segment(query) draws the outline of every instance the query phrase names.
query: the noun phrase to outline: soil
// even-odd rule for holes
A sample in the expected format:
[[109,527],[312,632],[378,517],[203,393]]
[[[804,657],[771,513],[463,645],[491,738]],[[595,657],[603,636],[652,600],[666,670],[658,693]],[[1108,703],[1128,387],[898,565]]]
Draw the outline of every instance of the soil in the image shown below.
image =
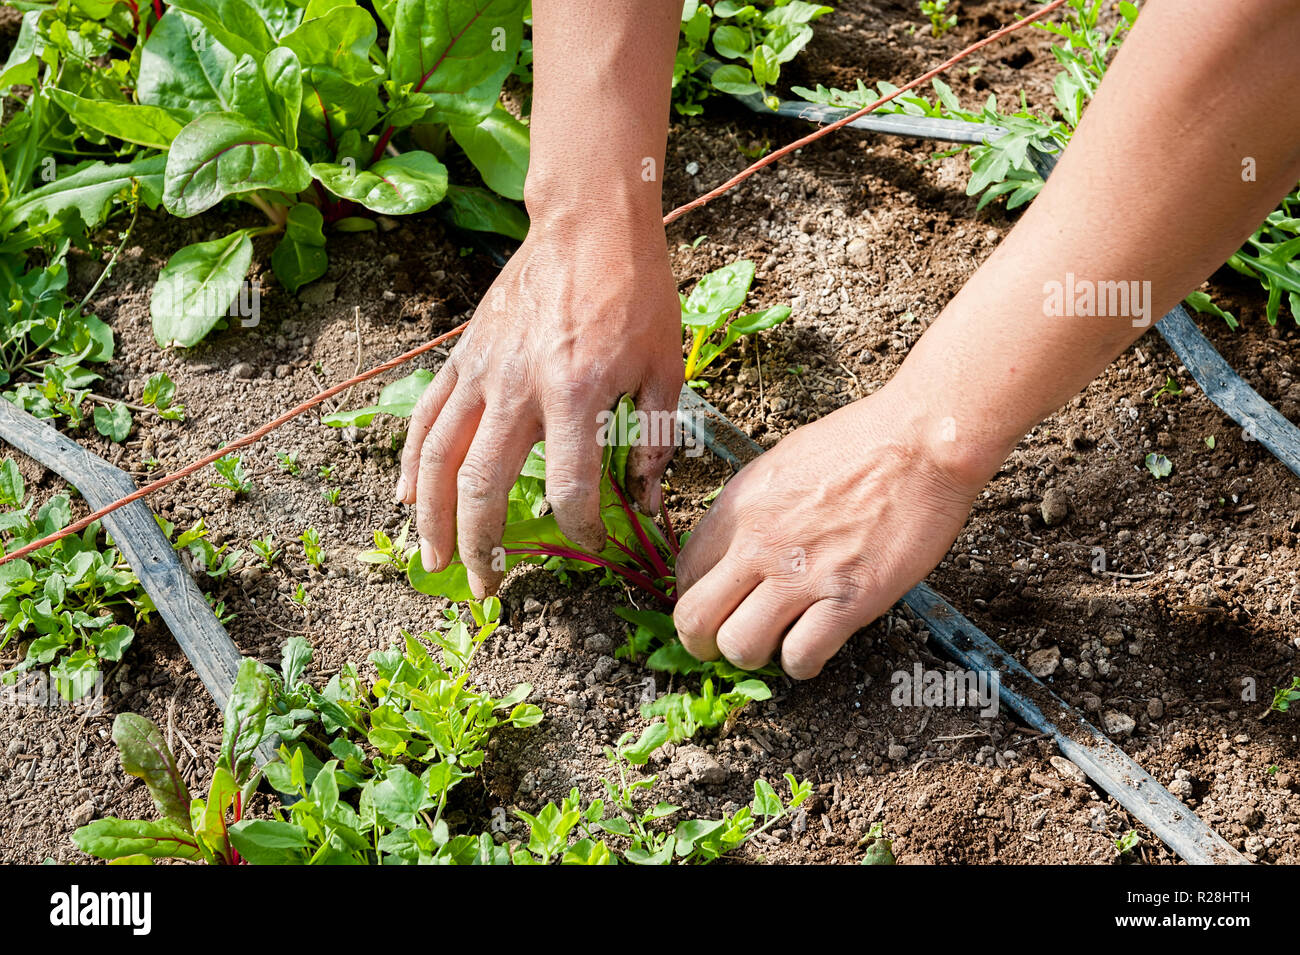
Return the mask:
[[[930,584],[1012,654],[1060,659],[1047,684],[1094,722],[1252,861],[1300,862],[1295,715],[1262,715],[1273,690],[1300,672],[1296,615],[1300,488],[1292,474],[1206,400],[1160,338],[1144,337],[1065,408],[1029,433],[989,486]],[[814,682],[783,683],[726,729],[657,756],[661,796],[702,815],[747,803],[755,781],[792,771],[816,785],[807,811],[744,849],[740,861],[855,863],[864,832],[881,822],[901,863],[1173,863],[1178,859],[1094,786],[1077,780],[1054,746],[1004,713],[986,719],[967,708],[893,706],[890,673],[952,666],[930,651],[924,628],[899,608],[860,632]],[[705,396],[763,445],[882,385],[944,304],[1014,223],[996,206],[975,214],[964,156],[925,163],[934,147],[850,130],[832,135],[670,227],[675,267],[684,289],[706,271],[745,256],[758,264],[755,304],[792,303],[795,316],[723,366]],[[220,332],[190,351],[160,352],[149,333],[148,296],[161,265],[180,246],[251,222],[252,209],[242,206],[187,222],[146,213],[92,309],[114,327],[119,349],[97,390],[112,397],[137,398],[150,372],[167,371],[189,411],[184,424],[143,417],[122,447],[85,431],[77,439],[138,477],[173,470],[336,381],[462,322],[496,274],[490,260],[426,215],[399,222],[389,231],[332,238],[330,274],[293,297],[276,286],[260,239],[261,322]],[[250,552],[228,582],[200,581],[235,615],[227,627],[242,652],[273,663],[289,634],[304,634],[315,646],[314,679],[440,622],[443,603],[414,593],[401,576],[356,562],[376,527],[396,532],[410,515],[391,501],[397,458],[391,418],[361,430],[329,430],[307,414],[243,455],[255,487],[238,500],[200,475],[171,486],[151,500],[158,513],[186,527],[202,516],[217,538],[240,548],[272,531],[286,552],[272,570],[260,570]],[[548,717],[534,729],[504,733],[493,743],[475,810],[535,808],[575,787],[598,796],[606,745],[644,724],[637,712],[648,671],[609,655],[625,633],[609,589],[563,585],[541,569],[514,572],[503,589],[506,622],[475,666],[477,681],[496,692],[528,680]],[[68,835],[93,817],[149,812],[145,788],[122,774],[108,732],[116,712],[142,712],[168,731],[190,782],[203,787],[219,743],[220,716],[165,628],[147,625],[108,680],[102,714],[30,707],[0,708],[0,859],[83,861]],[[937,41],[916,27],[913,4],[847,0],[821,22],[808,52],[787,67],[789,83],[850,86],[858,77],[901,83],[1022,11],[1020,4],[963,2],[958,29]],[[674,208],[747,165],[742,149],[783,142],[807,130],[713,100],[702,121],[675,123],[670,137],[665,206]],[[1293,420],[1300,420],[1295,325],[1266,325],[1261,290],[1223,271],[1206,287],[1243,322],[1240,332],[1203,318],[1200,326],[1246,380]],[[1045,33],[1024,30],[948,78],[964,102],[995,92],[1008,107],[1025,88],[1032,106],[1048,107],[1054,65]],[[678,522],[690,526],[729,471],[708,457],[676,461],[668,500]],[[308,525],[318,528],[330,556],[322,572],[308,568],[296,539]],[[41,500],[63,487],[56,478],[20,457],[28,485]],[[87,290],[103,263],[99,255],[77,259],[73,285]],[[1170,478],[1156,482],[1142,464],[1154,449],[1174,462]],[[1121,857],[1113,841],[1132,828],[1143,837],[1139,849]],[[339,506],[325,501],[318,467],[332,466]],[[281,474],[274,453],[297,451],[301,476]],[[344,399],[345,408],[371,401],[381,383],[372,381]],[[1155,397],[1168,376],[1183,385],[1182,395]],[[303,608],[290,598],[301,583],[311,599]]]

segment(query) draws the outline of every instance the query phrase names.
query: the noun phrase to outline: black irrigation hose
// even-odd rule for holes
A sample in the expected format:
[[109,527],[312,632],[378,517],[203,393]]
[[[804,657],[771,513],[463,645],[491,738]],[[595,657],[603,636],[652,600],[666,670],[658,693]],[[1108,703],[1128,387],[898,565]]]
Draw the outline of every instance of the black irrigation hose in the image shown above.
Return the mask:
[[[1139,765],[927,585],[921,582],[906,593],[900,602],[925,623],[934,640],[954,661],[972,672],[999,672],[999,699],[1033,728],[1052,737],[1062,753],[1184,860],[1192,864],[1244,864],[1246,859]],[[678,409],[685,432],[732,466],[741,467],[764,450],[689,387],[682,388]]]

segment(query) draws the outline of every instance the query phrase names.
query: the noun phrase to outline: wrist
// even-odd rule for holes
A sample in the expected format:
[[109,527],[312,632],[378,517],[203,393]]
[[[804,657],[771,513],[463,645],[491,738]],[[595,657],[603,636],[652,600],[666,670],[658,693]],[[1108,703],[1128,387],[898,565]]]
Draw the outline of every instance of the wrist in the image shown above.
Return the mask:
[[645,182],[633,174],[635,167],[627,160],[628,170],[604,166],[599,175],[588,174],[588,164],[566,164],[560,174],[553,173],[542,164],[529,171],[524,188],[524,202],[532,223],[547,231],[562,230],[583,234],[612,228],[636,235],[657,235],[665,244],[661,192],[658,182]]
[[927,470],[946,487],[973,498],[997,472],[1024,432],[1002,422],[991,421],[981,413],[979,401],[968,394],[958,394],[946,389],[942,378],[912,369],[905,363],[879,394],[888,396],[896,418],[910,435]]

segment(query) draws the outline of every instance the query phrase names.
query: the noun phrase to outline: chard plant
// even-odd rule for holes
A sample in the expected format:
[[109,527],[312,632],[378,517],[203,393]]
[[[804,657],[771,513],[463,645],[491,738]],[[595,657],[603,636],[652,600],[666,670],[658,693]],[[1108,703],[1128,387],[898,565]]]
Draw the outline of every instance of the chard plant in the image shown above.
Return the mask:
[[261,779],[255,764],[256,751],[266,735],[273,691],[272,681],[262,664],[246,659],[241,665],[225,711],[220,755],[213,771],[206,799],[192,796],[163,734],[153,722],[137,714],[121,713],[115,718],[112,734],[125,772],[144,781],[158,811],[158,819],[124,819],[113,817],[99,819],[74,831],[73,841],[84,853],[120,864],[151,864],[154,859],[165,858],[220,865],[237,865],[242,861],[235,833],[244,819],[244,811]]

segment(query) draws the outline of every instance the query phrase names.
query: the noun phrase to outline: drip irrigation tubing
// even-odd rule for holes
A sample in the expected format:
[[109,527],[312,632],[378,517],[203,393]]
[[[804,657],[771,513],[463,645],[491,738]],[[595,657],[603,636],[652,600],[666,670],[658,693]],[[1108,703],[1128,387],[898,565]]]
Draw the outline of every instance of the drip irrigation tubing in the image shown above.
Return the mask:
[[[910,589],[899,602],[924,622],[935,643],[967,671],[998,674],[998,699],[1034,729],[1051,737],[1064,755],[1189,864],[1245,864],[1245,858],[1100,731],[1083,718],[982,631],[923,582]],[[764,450],[703,398],[686,386],[678,399],[682,428],[721,459],[737,468],[760,455]]]

